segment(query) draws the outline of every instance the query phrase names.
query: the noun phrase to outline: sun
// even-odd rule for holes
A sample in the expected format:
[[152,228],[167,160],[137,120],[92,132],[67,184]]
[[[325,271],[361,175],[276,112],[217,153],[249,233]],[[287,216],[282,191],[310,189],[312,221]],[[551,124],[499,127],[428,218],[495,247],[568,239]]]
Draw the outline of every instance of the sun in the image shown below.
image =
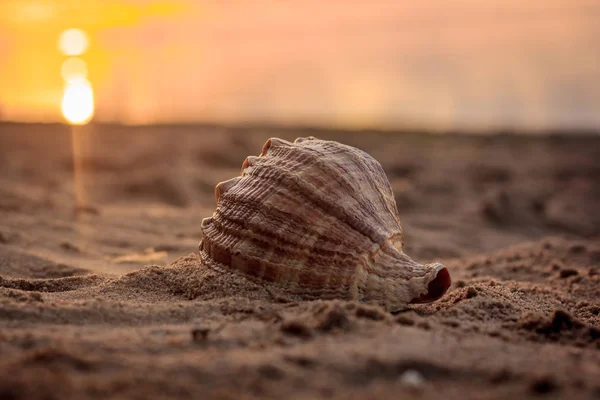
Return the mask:
[[62,114],[69,123],[76,125],[82,125],[88,123],[94,115],[94,94],[90,82],[84,79],[79,79],[67,82],[65,89],[61,106]]

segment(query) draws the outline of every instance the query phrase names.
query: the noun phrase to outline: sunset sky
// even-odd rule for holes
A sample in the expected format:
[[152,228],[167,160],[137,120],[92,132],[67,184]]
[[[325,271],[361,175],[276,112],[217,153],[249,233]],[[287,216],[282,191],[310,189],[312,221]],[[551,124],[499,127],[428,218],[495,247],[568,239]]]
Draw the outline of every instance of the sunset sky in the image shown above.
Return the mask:
[[492,127],[501,126],[530,128],[589,127],[600,129],[600,2],[596,0],[555,0],[526,2],[518,0],[351,1],[331,0],[277,1],[255,0],[184,1],[136,0],[0,0],[0,119],[23,121],[64,121],[61,109],[65,87],[60,68],[68,56],[59,51],[58,37],[69,28],[79,28],[89,36],[89,49],[79,57],[87,64],[88,78],[94,93],[94,120],[135,124],[174,122],[255,122],[296,123],[353,127],[387,127],[418,126],[430,128]]

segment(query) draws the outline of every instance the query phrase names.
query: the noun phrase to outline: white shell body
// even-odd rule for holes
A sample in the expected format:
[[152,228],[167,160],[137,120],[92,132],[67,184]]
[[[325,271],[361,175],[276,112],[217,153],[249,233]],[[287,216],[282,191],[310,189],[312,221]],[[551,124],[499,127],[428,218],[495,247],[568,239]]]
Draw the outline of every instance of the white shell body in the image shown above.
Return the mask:
[[269,139],[259,157],[249,156],[243,163],[241,175],[216,186],[217,208],[213,216],[202,221],[203,240],[200,245],[200,257],[209,268],[240,273],[249,279],[302,299],[349,299],[378,304],[391,311],[400,310],[412,302],[427,302],[440,298],[450,285],[450,277],[446,268],[440,264],[421,265],[410,259],[402,250],[404,238],[391,186],[380,164],[364,151],[332,141],[310,138],[298,138],[294,143],[275,138]]

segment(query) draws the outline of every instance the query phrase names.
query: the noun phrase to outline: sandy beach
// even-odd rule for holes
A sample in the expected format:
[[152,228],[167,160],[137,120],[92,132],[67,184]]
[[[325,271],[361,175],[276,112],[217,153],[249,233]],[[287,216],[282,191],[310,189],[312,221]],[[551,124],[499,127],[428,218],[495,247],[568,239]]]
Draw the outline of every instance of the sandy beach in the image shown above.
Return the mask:
[[[600,400],[600,136],[571,135],[482,135],[339,131],[295,128],[91,125],[73,128],[57,124],[6,124],[0,124],[0,399],[194,399],[317,398],[350,399],[401,398],[435,399],[568,398]],[[199,263],[200,222],[215,210],[214,188],[217,183],[238,175],[246,155],[257,155],[269,136],[290,140],[310,135],[355,146],[368,152],[382,164],[392,186],[405,233],[406,253],[420,262],[439,261],[449,268],[454,283],[442,299],[392,314],[374,306],[345,301],[290,302],[272,297],[262,286],[240,279],[224,279]]]

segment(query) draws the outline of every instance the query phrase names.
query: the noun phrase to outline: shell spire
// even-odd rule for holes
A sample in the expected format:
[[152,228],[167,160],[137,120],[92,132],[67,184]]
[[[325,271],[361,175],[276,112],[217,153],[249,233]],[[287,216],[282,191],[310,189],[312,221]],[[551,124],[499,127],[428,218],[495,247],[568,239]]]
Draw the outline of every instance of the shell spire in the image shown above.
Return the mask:
[[215,190],[217,206],[213,216],[202,221],[203,240],[200,244],[200,256],[206,266],[217,270],[238,272],[247,278],[301,299],[346,299],[378,304],[390,311],[402,310],[408,304],[434,301],[443,295],[452,282],[447,267],[437,263],[422,265],[409,258],[402,250],[404,238],[391,186],[380,164],[364,151],[337,142],[308,138],[297,138],[294,143],[276,138],[267,139],[259,157],[250,156],[243,162],[241,176],[219,183]]

